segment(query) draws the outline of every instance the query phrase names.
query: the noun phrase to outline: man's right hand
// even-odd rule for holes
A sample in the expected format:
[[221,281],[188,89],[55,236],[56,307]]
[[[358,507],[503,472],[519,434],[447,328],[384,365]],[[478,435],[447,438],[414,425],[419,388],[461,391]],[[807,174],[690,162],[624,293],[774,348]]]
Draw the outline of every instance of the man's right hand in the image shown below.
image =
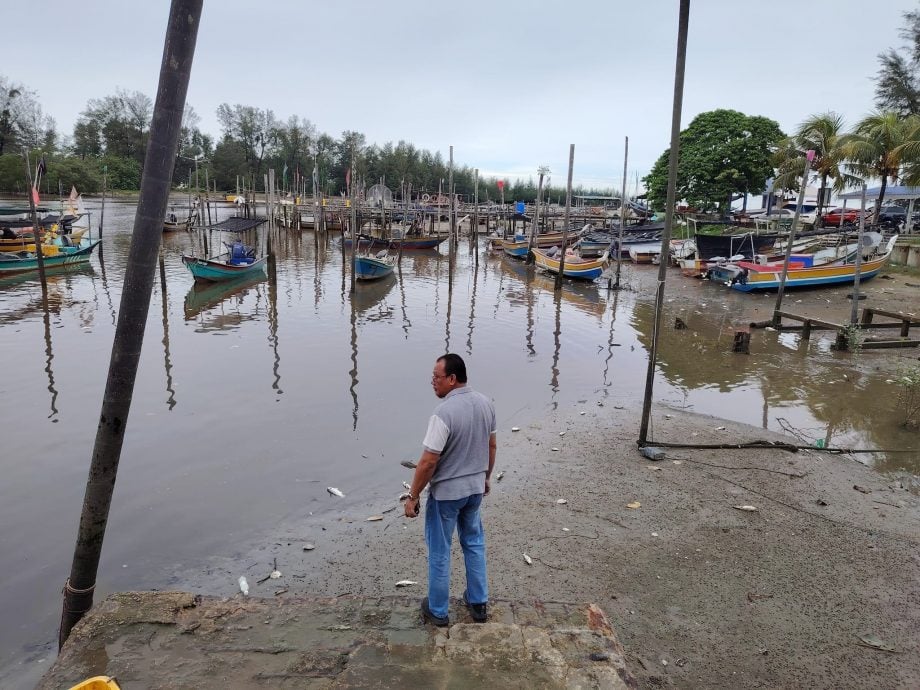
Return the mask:
[[409,498],[404,503],[404,512],[406,517],[411,518],[416,518],[419,514],[420,502],[420,498],[414,498],[416,499]]
[[484,495],[489,495],[490,491],[490,479],[487,478],[485,481],[485,486]]

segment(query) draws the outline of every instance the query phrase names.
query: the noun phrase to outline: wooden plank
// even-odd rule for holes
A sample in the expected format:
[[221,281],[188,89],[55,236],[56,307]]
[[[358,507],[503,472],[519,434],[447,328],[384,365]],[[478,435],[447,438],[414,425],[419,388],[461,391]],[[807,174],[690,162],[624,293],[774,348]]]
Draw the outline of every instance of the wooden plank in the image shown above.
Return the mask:
[[864,319],[865,317],[865,312],[868,311],[874,315],[881,316],[901,321],[908,321],[912,325],[920,325],[920,316],[911,316],[907,314],[886,310],[874,308],[868,308],[864,309]]
[[861,349],[874,349],[897,348],[911,348],[920,346],[920,340],[890,340],[888,341],[864,341],[861,345]]

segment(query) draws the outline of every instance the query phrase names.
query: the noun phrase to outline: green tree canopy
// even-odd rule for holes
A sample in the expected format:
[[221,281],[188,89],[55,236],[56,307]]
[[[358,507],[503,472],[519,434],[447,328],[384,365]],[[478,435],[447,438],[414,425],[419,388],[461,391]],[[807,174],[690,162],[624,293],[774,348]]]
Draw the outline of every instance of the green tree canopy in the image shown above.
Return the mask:
[[903,116],[920,115],[920,9],[903,13],[904,24],[898,33],[907,44],[906,49],[903,53],[893,49],[879,55],[880,67],[878,74],[876,88],[876,104],[881,111],[893,111]]
[[[677,196],[692,206],[705,211],[719,210],[726,212],[734,195],[762,193],[773,170],[771,157],[784,136],[777,122],[763,116],[749,116],[734,110],[719,109],[698,115],[680,135],[680,154],[678,167]],[[669,148],[659,158],[644,180],[653,204],[660,206],[666,202]]]

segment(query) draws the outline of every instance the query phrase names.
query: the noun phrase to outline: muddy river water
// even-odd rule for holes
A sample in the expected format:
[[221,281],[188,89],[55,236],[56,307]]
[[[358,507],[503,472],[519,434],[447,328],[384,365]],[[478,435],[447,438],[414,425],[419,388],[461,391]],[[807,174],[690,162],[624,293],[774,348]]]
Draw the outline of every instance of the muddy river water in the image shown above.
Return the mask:
[[[448,350],[466,358],[472,386],[494,397],[501,431],[540,417],[562,404],[609,399],[608,410],[641,404],[653,320],[656,267],[624,266],[626,290],[611,293],[602,285],[567,284],[556,298],[551,279],[513,261],[478,250],[478,262],[462,240],[452,275],[446,250],[405,253],[401,275],[359,286],[353,298],[338,244],[315,245],[313,232],[261,231],[256,241],[263,250],[270,234],[274,258],[266,278],[233,285],[195,286],[180,256],[202,251],[202,233],[165,234],[99,577],[96,601],[112,590],[179,587],[182,573],[273,534],[273,527],[340,502],[393,493],[380,482],[401,459],[415,459],[435,400],[429,382],[434,358]],[[69,567],[109,358],[135,207],[110,201],[106,206],[103,250],[85,267],[49,278],[49,312],[44,311],[36,278],[0,280],[1,393],[4,424],[0,466],[0,554],[5,585],[0,590],[0,678],[4,687],[29,686],[53,660],[61,589]],[[750,356],[730,353],[736,325],[768,316],[772,301],[670,273],[654,401],[774,430],[794,431],[798,439],[841,447],[907,449],[912,452],[860,455],[857,459],[893,476],[920,474],[920,435],[902,428],[896,377],[899,368],[916,362],[916,352],[853,355],[831,351],[829,338],[816,335],[806,347],[797,334],[755,331]],[[794,300],[846,300],[843,288],[791,295]],[[652,433],[659,440],[690,442],[659,426]],[[346,498],[334,500],[325,490],[340,487]],[[676,315],[687,321],[688,329],[671,329]]]

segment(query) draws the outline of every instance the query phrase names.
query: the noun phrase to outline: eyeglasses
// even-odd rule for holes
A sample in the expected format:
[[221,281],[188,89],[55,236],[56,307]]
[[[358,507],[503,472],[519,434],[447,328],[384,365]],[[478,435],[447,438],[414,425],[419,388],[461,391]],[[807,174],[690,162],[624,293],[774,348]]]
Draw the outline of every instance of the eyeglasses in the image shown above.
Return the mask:
[[446,375],[433,374],[431,378],[432,381],[438,380],[443,378],[447,378],[452,375]]

